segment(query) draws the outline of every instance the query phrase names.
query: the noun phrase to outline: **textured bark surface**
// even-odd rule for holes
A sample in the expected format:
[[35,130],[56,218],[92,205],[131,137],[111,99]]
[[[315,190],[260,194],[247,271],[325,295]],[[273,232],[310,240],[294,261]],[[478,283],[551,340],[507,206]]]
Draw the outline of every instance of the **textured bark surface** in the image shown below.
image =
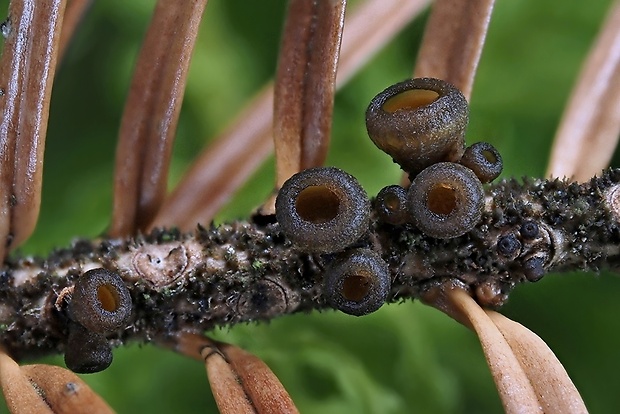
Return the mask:
[[[0,301],[1,343],[14,357],[23,358],[53,352],[63,352],[68,334],[67,292],[85,270],[102,267],[118,273],[124,280],[133,298],[133,312],[127,328],[108,336],[113,347],[130,340],[145,342],[161,342],[180,331],[199,332],[243,322],[266,321],[287,314],[329,308],[323,285],[324,274],[340,253],[317,255],[298,251],[281,233],[278,225],[237,222],[209,228],[198,228],[194,233],[182,234],[177,231],[156,230],[145,237],[76,242],[72,248],[55,252],[47,259],[16,259],[7,265],[0,276]],[[387,302],[419,298],[432,287],[450,280],[461,282],[483,306],[501,306],[517,284],[540,279],[547,271],[617,269],[620,264],[620,170],[609,170],[606,174],[583,185],[559,181],[529,180],[522,184],[511,180],[488,187],[486,206],[480,221],[474,229],[463,236],[445,240],[428,237],[410,224],[395,226],[380,223],[375,217],[366,233],[353,247],[369,248],[379,253],[388,264],[393,283]],[[523,237],[521,227],[524,222],[535,222],[539,229],[535,237]],[[518,242],[518,247],[507,254],[498,244],[508,236]]]

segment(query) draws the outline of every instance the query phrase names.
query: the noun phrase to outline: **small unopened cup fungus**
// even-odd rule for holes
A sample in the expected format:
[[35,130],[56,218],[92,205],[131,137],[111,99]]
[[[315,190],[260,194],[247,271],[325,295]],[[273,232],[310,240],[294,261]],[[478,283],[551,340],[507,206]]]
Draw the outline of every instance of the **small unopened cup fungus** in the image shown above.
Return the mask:
[[76,323],[70,324],[68,339],[64,357],[66,366],[75,373],[83,374],[94,373],[102,371],[109,367],[113,359],[111,347],[103,334],[93,332]]
[[460,163],[473,171],[482,183],[489,183],[498,177],[501,173],[503,169],[503,161],[501,155],[494,146],[489,143],[483,142],[476,142],[466,149]]
[[394,225],[401,225],[408,221],[407,192],[403,187],[396,185],[391,185],[381,189],[375,200],[375,209],[381,221]]
[[522,223],[519,231],[521,236],[525,240],[531,240],[537,238],[539,235],[539,227],[537,223],[532,220],[527,220]]

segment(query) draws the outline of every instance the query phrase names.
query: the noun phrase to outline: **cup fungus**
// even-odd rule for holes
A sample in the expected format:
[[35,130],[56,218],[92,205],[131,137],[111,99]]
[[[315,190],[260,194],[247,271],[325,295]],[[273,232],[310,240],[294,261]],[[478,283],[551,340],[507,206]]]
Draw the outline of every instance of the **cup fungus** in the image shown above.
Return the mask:
[[115,273],[102,268],[88,270],[82,276],[78,278],[72,295],[70,307],[70,317],[90,331],[97,333],[105,333],[114,331],[124,327],[131,313],[132,303],[130,294],[121,277]]
[[75,323],[71,323],[69,329],[69,334],[65,354],[65,363],[68,368],[76,373],[83,374],[99,372],[107,368],[111,363],[113,358],[111,348],[107,340],[103,334],[92,332],[79,324]]
[[488,183],[494,180],[501,174],[503,167],[502,157],[495,147],[489,143],[485,142],[477,142],[467,148],[460,161],[461,164],[471,169],[476,175],[482,183]]
[[408,191],[408,200],[410,213],[414,224],[423,232],[429,236],[442,239],[447,239],[460,236],[472,230],[480,220],[484,203],[484,194],[481,182],[470,169],[459,164],[448,162],[442,162],[430,166],[415,177]]
[[510,233],[500,237],[497,242],[497,250],[499,254],[505,257],[512,259],[516,258],[520,254],[522,245],[521,243],[515,235]]
[[531,282],[535,282],[539,280],[543,277],[545,273],[544,268],[544,258],[536,256],[530,258],[526,260],[523,266],[523,272],[527,280]]
[[536,238],[539,234],[539,228],[536,222],[531,220],[527,220],[522,223],[520,228],[520,232],[521,236],[524,240],[531,240]]
[[379,309],[385,302],[389,294],[391,286],[391,279],[387,263],[374,251],[366,249],[355,249],[347,254],[344,258],[338,261],[327,270],[325,281],[325,294],[332,307],[350,315],[359,316],[371,313]]
[[332,167],[324,167],[305,170],[292,176],[281,188],[276,199],[276,217],[283,233],[298,248],[304,251],[318,253],[331,253],[344,249],[357,241],[369,228],[370,203],[367,194],[355,178],[342,170]]
[[375,209],[381,221],[394,225],[401,225],[408,221],[407,198],[407,193],[405,189],[398,185],[391,185],[381,189],[375,200]]
[[459,161],[465,149],[464,134],[468,121],[469,111],[466,99],[456,87],[444,81],[431,78],[416,78],[399,83],[389,87],[373,98],[366,112],[366,123],[368,134],[377,147],[388,154],[412,177],[430,165],[445,161]]

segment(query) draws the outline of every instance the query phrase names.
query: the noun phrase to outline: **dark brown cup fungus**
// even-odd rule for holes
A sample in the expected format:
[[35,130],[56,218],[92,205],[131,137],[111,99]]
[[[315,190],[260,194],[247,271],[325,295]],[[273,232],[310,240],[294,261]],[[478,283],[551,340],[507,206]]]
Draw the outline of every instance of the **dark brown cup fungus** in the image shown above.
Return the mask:
[[536,238],[539,234],[539,227],[535,221],[529,220],[525,220],[522,224],[520,228],[520,232],[521,236],[524,240],[531,240]]
[[121,277],[117,274],[102,268],[87,271],[77,279],[71,300],[70,309],[70,317],[76,322],[80,324],[92,332],[99,333],[105,333],[114,331],[124,327],[130,317],[132,306],[131,296]]
[[484,194],[481,182],[471,170],[459,164],[447,162],[431,165],[414,178],[408,192],[408,198],[410,214],[415,225],[428,236],[443,239],[458,237],[472,230],[480,220],[484,203]]
[[407,192],[403,187],[396,185],[389,185],[391,186],[384,187],[378,194],[375,200],[375,208],[380,220],[386,223],[394,225],[401,225],[408,221],[407,196]]
[[95,373],[104,370],[111,364],[113,357],[111,348],[107,340],[103,334],[91,332],[79,324],[75,323],[70,323],[68,340],[65,352],[65,363],[68,368],[76,373],[82,374]]
[[350,252],[344,259],[337,262],[327,270],[325,281],[325,294],[332,307],[350,315],[359,316],[371,313],[379,309],[385,302],[388,297],[391,286],[391,279],[387,263],[376,253],[367,249],[357,249]]
[[276,199],[276,217],[283,233],[298,248],[304,251],[319,253],[332,253],[344,249],[359,240],[367,230],[369,225],[370,204],[367,194],[355,178],[342,170],[331,167],[309,169],[296,174],[286,181],[280,190]]
[[499,254],[507,258],[514,259],[520,254],[522,246],[521,243],[514,234],[510,233],[502,236],[498,239],[497,244],[497,250]]
[[488,183],[494,180],[501,174],[503,167],[502,157],[494,146],[485,142],[477,142],[468,147],[460,161],[461,164],[471,169],[476,175],[482,183]]
[[444,81],[431,78],[416,78],[399,83],[389,87],[373,98],[366,112],[366,123],[368,134],[377,147],[388,154],[412,177],[430,165],[444,161],[458,161],[464,153],[464,133],[468,123],[469,109],[466,99],[456,87]]
[[525,276],[528,281],[533,282],[539,281],[543,277],[545,273],[544,266],[544,259],[541,257],[532,257],[525,261],[523,267],[523,271]]

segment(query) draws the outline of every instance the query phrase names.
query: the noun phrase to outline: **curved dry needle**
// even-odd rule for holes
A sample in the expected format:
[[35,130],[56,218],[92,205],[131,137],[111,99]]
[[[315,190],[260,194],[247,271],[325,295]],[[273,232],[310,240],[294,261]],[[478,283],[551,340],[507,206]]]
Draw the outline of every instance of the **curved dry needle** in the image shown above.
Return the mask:
[[210,353],[205,351],[203,357],[208,378],[210,382],[210,386],[220,414],[256,414],[256,411],[250,402],[238,378],[232,370],[230,366],[222,355],[216,351]]
[[[477,0],[471,1],[449,0],[439,0],[434,3],[426,28],[414,70],[414,77],[431,77],[441,79],[450,83],[457,87],[469,102],[475,76],[482,52],[495,0]],[[401,182],[402,186],[408,186],[410,182],[408,174],[404,173]]]
[[526,413],[542,413],[543,411],[533,387],[527,375],[510,346],[500,331],[479,305],[474,301],[466,290],[457,283],[447,282],[427,292],[422,299],[425,303],[438,309],[475,331],[481,344],[486,359],[505,410],[507,414]]
[[38,413],[39,414],[54,414],[50,407],[46,403],[23,372],[18,364],[0,349],[0,386],[8,408],[14,414]]
[[531,331],[520,324],[511,320],[499,313],[489,310],[484,310],[505,338],[529,379],[546,414],[587,414],[587,409],[579,393],[561,363],[543,340]]
[[9,19],[5,26],[7,35],[0,66],[0,187],[0,257],[4,257],[9,250],[27,239],[34,229],[40,209],[43,156],[53,78],[55,73],[60,33],[65,5],[65,0],[25,0],[10,2]]
[[0,351],[0,385],[9,409],[14,414],[29,414],[33,413],[42,414],[50,413],[59,414],[84,413],[99,414],[112,414],[113,411],[102,398],[92,391],[90,387],[74,373],[61,367],[46,365],[27,365],[21,367],[4,352]]
[[335,81],[344,21],[345,0],[331,0],[327,2],[312,2],[304,0],[292,0],[288,6],[288,13],[284,29],[274,90],[274,139],[277,171],[276,188],[280,188],[284,182],[294,174],[302,170],[323,165],[329,144],[335,89]]
[[61,62],[77,28],[93,0],[67,0],[63,21],[63,27],[60,36],[58,58]]
[[474,0],[470,1],[454,0],[438,0],[434,3],[426,28],[414,71],[414,77],[431,77],[444,80],[456,86],[469,101],[471,94],[475,75],[481,55],[495,0]]
[[21,371],[28,379],[32,387],[41,392],[45,402],[49,405],[55,414],[74,414],[78,413],[99,414],[113,414],[114,412],[104,400],[98,395],[80,378],[74,373],[66,369],[56,366],[38,364],[22,366]]
[[133,234],[139,229],[143,229],[150,224],[164,199],[166,190],[168,167],[186,82],[188,67],[206,2],[202,0],[175,2],[160,0],[157,4],[139,56],[121,124],[116,156],[113,214],[110,234],[114,236]]
[[222,414],[233,413],[299,413],[289,395],[275,375],[264,362],[255,356],[235,346],[211,340],[206,337],[189,333],[182,333],[176,336],[176,344],[172,345],[176,351],[192,358],[204,361],[215,399]]
[[272,129],[271,122],[273,110],[273,84],[268,84],[250,103],[233,122],[231,126],[210,145],[194,162],[179,184],[165,200],[151,227],[164,227],[172,224],[185,231],[195,228],[196,223],[208,223],[220,209],[247,180],[256,170],[273,150]]
[[[173,224],[186,231],[193,229],[197,223],[208,223],[237,190],[256,170],[273,149],[272,131],[273,109],[273,86],[268,83],[232,125],[205,150],[199,156],[174,190],[166,199],[153,223],[153,227]],[[343,35],[340,60],[336,88],[343,86],[360,67],[411,20],[424,9],[430,0],[368,0],[357,7],[348,14]]]
[[605,23],[582,69],[555,137],[547,173],[548,177],[568,177],[580,182],[588,180],[592,176],[600,173],[608,165],[620,137],[620,1],[616,1],[612,6]]
[[[335,90],[335,84],[344,20],[346,0],[331,0],[324,2],[313,2],[301,0],[294,0],[289,3],[282,39],[274,89],[273,137],[275,150],[276,168],[276,181],[274,193],[294,174],[305,169],[323,165],[329,146]],[[271,215],[275,213],[275,195],[272,194],[259,210],[262,215]]]

